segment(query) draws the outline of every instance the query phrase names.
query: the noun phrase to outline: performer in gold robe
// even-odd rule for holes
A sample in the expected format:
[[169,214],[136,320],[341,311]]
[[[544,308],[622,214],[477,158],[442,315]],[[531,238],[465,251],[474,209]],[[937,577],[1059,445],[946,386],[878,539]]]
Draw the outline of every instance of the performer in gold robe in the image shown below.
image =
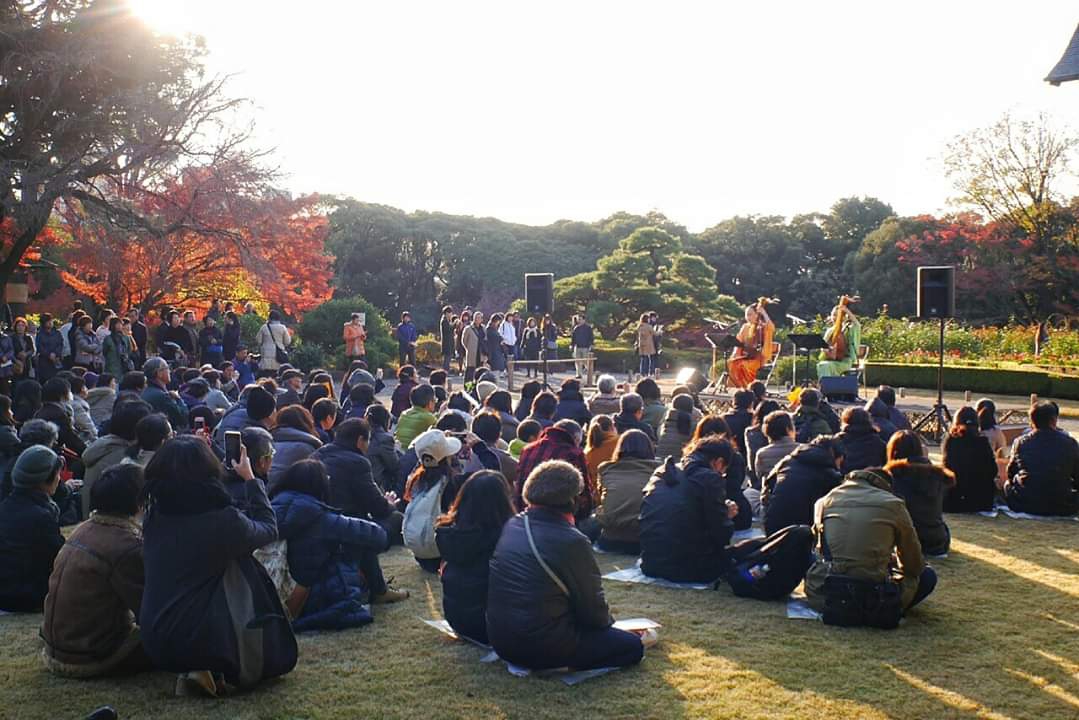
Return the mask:
[[734,349],[728,363],[728,386],[738,388],[746,388],[755,380],[759,369],[766,363],[771,361],[773,354],[773,340],[775,327],[766,310],[766,305],[774,300],[760,298],[757,303],[747,306],[745,310],[745,321],[736,337],[739,344]]

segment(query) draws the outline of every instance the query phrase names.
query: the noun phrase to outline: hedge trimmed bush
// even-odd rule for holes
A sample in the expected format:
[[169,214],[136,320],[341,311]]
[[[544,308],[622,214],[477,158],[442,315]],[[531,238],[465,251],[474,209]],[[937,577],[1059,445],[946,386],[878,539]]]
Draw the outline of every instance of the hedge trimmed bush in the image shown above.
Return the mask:
[[[1014,395],[1022,396],[1034,393],[1042,397],[1050,397],[1062,399],[1079,399],[1079,377],[1066,376],[1034,370],[946,366],[943,377],[945,390]],[[925,388],[934,389],[937,383],[937,366],[928,364],[886,363],[868,362],[866,369],[866,381],[869,386],[885,384],[895,387]]]
[[396,360],[396,343],[393,339],[390,326],[376,307],[360,296],[331,300],[307,312],[298,326],[298,333],[305,345],[319,346],[327,359],[333,359],[336,369],[344,370],[343,339],[343,327],[353,312],[366,312],[368,338],[366,342],[367,362],[372,371],[377,368],[384,367],[392,360]]

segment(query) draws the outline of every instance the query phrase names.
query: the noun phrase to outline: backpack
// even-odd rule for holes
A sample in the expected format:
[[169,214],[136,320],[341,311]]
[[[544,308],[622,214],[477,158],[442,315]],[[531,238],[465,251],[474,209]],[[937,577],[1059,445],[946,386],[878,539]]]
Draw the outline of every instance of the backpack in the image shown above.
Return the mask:
[[814,560],[813,549],[813,535],[810,527],[803,525],[790,525],[767,537],[743,541],[730,548],[733,565],[726,575],[727,582],[736,596],[762,600],[777,600],[785,598],[800,584]]
[[405,546],[412,551],[416,559],[433,559],[441,556],[436,542],[434,524],[441,511],[441,500],[448,480],[444,476],[437,484],[413,496],[405,511],[402,532]]

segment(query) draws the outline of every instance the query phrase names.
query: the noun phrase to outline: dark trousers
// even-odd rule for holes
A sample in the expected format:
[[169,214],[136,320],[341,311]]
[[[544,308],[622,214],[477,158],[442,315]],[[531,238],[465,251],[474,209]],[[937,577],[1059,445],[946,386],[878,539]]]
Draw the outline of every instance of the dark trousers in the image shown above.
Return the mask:
[[431,573],[438,573],[441,563],[441,558],[424,558],[426,559],[416,558],[418,565],[424,570]]
[[574,670],[584,670],[611,667],[624,667],[637,664],[642,660],[644,649],[639,637],[632,633],[610,627],[605,629],[589,631],[582,633],[579,644],[568,665]]
[[640,375],[645,376],[651,375],[654,369],[652,365],[652,360],[653,356],[647,355],[639,355],[639,371]]
[[404,515],[398,511],[394,511],[387,516],[376,521],[386,532],[388,537],[390,546],[403,544],[402,529]]
[[915,595],[908,608],[915,606],[924,600],[932,593],[936,586],[938,578],[933,568],[926,566],[923,571],[919,579],[919,584]]
[[451,354],[443,353],[442,367],[445,372],[449,373],[450,371],[452,356]]
[[360,572],[366,582],[369,593],[373,596],[381,595],[386,592],[387,587],[378,558],[378,554],[375,550],[364,549],[354,552],[353,556],[358,566]]
[[402,367],[407,364],[414,365],[416,364],[416,355],[415,346],[408,344],[399,344],[399,363]]

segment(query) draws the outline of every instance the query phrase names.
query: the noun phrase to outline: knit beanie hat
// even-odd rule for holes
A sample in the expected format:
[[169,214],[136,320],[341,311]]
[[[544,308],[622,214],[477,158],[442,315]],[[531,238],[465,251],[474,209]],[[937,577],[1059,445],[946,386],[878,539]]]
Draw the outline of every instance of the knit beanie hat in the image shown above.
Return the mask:
[[496,391],[498,387],[496,383],[485,380],[476,384],[476,393],[481,404],[487,397]]
[[249,391],[246,402],[248,415],[252,420],[259,421],[269,417],[273,414],[276,409],[276,402],[274,396],[262,386],[256,386]]
[[49,480],[60,464],[57,454],[49,448],[41,445],[33,445],[22,452],[17,459],[12,472],[12,480],[15,487],[29,488],[38,486]]
[[579,470],[569,463],[559,460],[551,460],[538,465],[528,477],[523,488],[523,497],[529,505],[572,511],[575,499],[580,494],[583,480]]

